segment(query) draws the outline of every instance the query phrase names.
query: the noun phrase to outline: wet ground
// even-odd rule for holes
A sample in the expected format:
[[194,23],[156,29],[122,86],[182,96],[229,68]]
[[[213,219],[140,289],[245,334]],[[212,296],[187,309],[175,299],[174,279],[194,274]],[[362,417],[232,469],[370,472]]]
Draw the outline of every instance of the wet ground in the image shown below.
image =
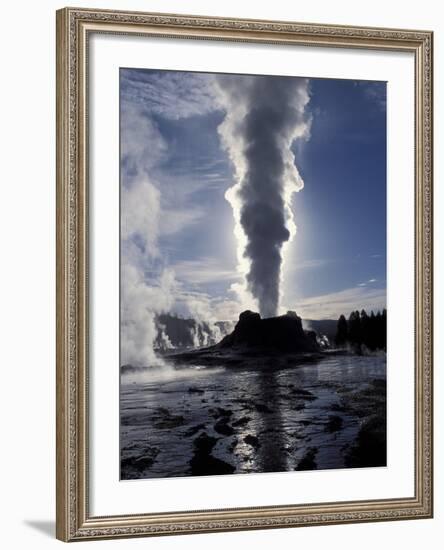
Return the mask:
[[258,472],[271,472],[355,467],[386,466],[386,363],[385,354],[375,356],[332,355],[315,362],[277,369],[248,367],[233,368],[217,367],[154,368],[121,375],[121,479],[128,479]]

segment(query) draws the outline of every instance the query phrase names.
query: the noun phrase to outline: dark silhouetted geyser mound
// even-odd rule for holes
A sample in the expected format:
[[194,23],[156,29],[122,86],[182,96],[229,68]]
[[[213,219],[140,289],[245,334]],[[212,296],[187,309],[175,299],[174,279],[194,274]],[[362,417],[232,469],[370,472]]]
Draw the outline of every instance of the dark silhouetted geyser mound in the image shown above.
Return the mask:
[[248,310],[241,313],[238,321],[233,332],[225,337],[219,344],[218,347],[225,348],[258,348],[284,352],[311,352],[318,351],[319,347],[316,340],[316,333],[312,331],[304,331],[301,318],[295,312],[289,311],[286,315],[262,319],[260,314]]

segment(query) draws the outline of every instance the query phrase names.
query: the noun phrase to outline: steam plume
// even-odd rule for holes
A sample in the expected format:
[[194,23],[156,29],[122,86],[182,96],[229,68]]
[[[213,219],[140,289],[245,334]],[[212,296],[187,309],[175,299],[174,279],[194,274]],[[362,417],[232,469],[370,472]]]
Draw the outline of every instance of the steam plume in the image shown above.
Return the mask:
[[[154,354],[153,344],[157,334],[155,319],[156,314],[169,309],[172,304],[175,284],[174,273],[170,270],[158,268],[159,252],[157,246],[161,208],[160,201],[160,193],[150,178],[151,167],[163,157],[166,146],[155,124],[139,109],[132,108],[122,105],[121,132],[122,176],[121,202],[121,364],[142,365],[158,365],[162,363],[161,359]],[[147,276],[154,272],[155,276]]]
[[245,278],[246,288],[256,301],[262,316],[267,317],[277,315],[279,306],[284,245],[290,241],[297,231],[290,206],[292,194],[303,187],[303,182],[295,165],[295,158],[290,146],[297,137],[308,137],[311,122],[305,114],[305,108],[309,100],[308,79],[287,77],[222,75],[216,78],[222,104],[226,111],[226,117],[218,129],[235,169],[236,183],[225,195],[232,207],[235,219],[235,231],[238,242],[238,257],[239,267]]
[[[160,343],[162,350],[171,348],[171,344],[163,326],[157,322],[158,315],[172,310],[175,304],[181,305],[184,314],[192,317],[197,324],[196,332],[192,334],[196,346],[206,345],[210,336],[216,341],[220,339],[220,329],[209,299],[205,295],[186,293],[175,278],[174,269],[166,268],[158,243],[165,214],[162,210],[161,195],[154,174],[154,168],[167,157],[167,145],[154,121],[144,110],[122,103],[121,130],[121,284],[121,363],[136,366],[159,366],[163,364],[162,357],[155,352],[155,342]],[[211,336],[201,328],[205,325],[211,331]]]

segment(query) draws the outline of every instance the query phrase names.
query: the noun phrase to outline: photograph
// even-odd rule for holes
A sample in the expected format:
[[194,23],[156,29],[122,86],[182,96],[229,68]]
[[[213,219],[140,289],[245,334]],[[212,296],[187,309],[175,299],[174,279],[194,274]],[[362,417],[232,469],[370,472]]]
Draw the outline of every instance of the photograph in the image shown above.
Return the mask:
[[242,18],[242,14],[187,14],[67,7],[56,11],[56,536],[60,541],[74,541],[267,529],[432,518],[433,506],[433,32],[409,19],[403,28],[395,12],[391,26],[369,26],[350,19],[339,25],[332,9],[320,23],[266,17]]
[[387,245],[387,85],[385,81],[260,74],[236,74],[119,67],[120,214],[120,480],[365,468],[387,467],[387,352]]
[[444,355],[444,293],[433,280],[444,281],[444,185],[434,185],[435,172],[443,175],[444,109],[435,106],[444,96],[444,80],[435,62],[444,59],[444,18],[438,2],[405,3],[312,0],[308,2],[230,0],[220,3],[197,0],[97,0],[92,8],[83,0],[65,6],[60,0],[3,3],[1,112],[3,192],[1,210],[2,350],[2,537],[4,549],[55,550],[75,541],[88,550],[155,550],[298,549],[317,550],[442,549],[444,518],[443,463],[444,369],[438,366]]

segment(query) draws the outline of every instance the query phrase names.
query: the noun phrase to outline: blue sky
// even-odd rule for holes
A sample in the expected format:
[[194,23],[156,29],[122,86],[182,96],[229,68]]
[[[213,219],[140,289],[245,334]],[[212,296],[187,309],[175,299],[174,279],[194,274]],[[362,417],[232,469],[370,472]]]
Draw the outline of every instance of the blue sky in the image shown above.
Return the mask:
[[[243,279],[238,269],[233,211],[224,194],[235,182],[234,166],[221,142],[219,129],[226,115],[215,92],[212,74],[126,69],[120,69],[121,112],[121,169],[123,238],[121,246],[122,262],[129,264],[138,271],[142,283],[165,298],[152,307],[174,311],[182,315],[211,316],[216,319],[237,317],[240,306],[234,287]],[[293,309],[305,318],[335,318],[341,313],[349,314],[352,309],[380,309],[386,305],[386,84],[381,82],[311,79],[308,83],[309,101],[305,108],[310,133],[292,143],[295,162],[304,183],[303,188],[292,195],[291,207],[297,232],[287,248],[283,274],[281,310]],[[165,278],[169,281],[167,290],[164,285]]]

